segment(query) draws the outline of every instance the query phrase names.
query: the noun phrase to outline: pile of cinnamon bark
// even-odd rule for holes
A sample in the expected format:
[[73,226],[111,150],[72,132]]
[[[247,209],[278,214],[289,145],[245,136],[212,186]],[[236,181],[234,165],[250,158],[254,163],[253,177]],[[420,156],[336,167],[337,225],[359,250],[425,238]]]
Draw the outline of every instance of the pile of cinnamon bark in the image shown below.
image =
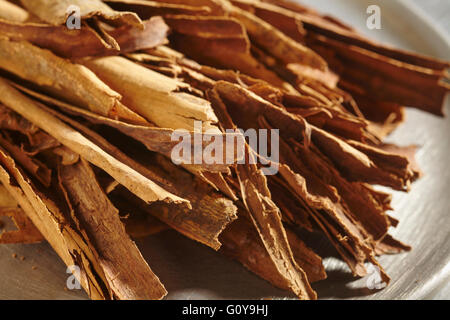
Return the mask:
[[[167,293],[158,276],[154,274],[132,239],[170,228],[238,262],[276,287],[290,291],[301,299],[318,298],[310,283],[327,278],[321,257],[315,253],[314,243],[304,244],[308,234],[320,234],[328,239],[356,277],[366,276],[367,262],[379,266],[383,281],[390,282],[376,256],[407,251],[411,248],[388,234],[389,227],[397,227],[398,221],[389,215],[391,196],[374,188],[375,184],[406,192],[421,173],[414,160],[415,147],[382,143],[385,137],[403,121],[405,105],[441,116],[444,99],[450,88],[447,70],[449,63],[392,48],[368,40],[346,24],[292,2],[281,0],[88,0],[0,0],[0,215],[12,217],[19,230],[0,233],[0,243],[32,243],[47,240],[66,265],[80,267],[79,282],[92,299],[162,299]],[[277,175],[265,175],[260,161],[179,163],[172,162],[173,133],[181,129],[193,135],[203,132],[205,148],[212,139],[229,139],[229,129],[279,129],[279,158]],[[246,143],[244,159],[263,157]]]

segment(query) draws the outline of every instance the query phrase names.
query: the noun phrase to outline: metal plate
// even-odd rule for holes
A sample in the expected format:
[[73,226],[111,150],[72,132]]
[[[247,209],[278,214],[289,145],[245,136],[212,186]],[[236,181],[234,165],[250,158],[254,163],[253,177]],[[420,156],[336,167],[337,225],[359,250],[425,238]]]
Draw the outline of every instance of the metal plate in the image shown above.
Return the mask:
[[[320,251],[327,255],[324,261],[329,275],[328,279],[313,285],[322,299],[415,299],[426,298],[440,287],[446,285],[450,272],[450,195],[449,191],[450,173],[448,166],[450,157],[450,121],[409,109],[406,123],[390,137],[390,141],[403,145],[414,144],[422,145],[418,155],[418,161],[425,173],[424,177],[414,185],[409,195],[395,192],[393,204],[395,211],[391,214],[400,219],[401,223],[393,232],[396,237],[412,245],[414,249],[410,253],[383,257],[379,260],[392,278],[391,284],[383,290],[375,292],[367,288],[368,278],[354,280],[345,264],[337,259],[327,243],[321,244]],[[171,230],[138,242],[143,254],[156,274],[160,277],[169,292],[167,299],[259,299],[268,297],[283,298],[293,298],[293,296],[276,289],[247,271],[240,265],[221,256],[210,249],[186,239]],[[450,57],[450,42],[422,15],[411,7],[410,2],[404,1],[327,0],[309,0],[303,2],[341,18],[372,38],[405,48],[446,59]],[[67,275],[65,266],[47,244],[33,245],[9,245],[0,247],[0,299],[87,299],[86,294],[80,290],[65,291]],[[364,24],[367,18],[366,9],[369,4],[379,4],[382,10],[382,30],[369,31]],[[450,98],[447,102],[447,115],[450,103]]]

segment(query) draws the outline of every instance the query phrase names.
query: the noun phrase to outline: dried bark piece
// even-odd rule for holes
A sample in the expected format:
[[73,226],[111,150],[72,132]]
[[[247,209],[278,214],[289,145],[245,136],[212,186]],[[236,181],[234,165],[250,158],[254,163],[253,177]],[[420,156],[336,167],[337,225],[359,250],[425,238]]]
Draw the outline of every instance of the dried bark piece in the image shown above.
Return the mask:
[[110,28],[107,24],[100,21],[96,18],[93,18],[86,21],[85,24],[88,27],[97,34],[97,35],[107,49],[118,51],[120,50],[120,47],[117,42],[108,32]]
[[402,180],[401,184],[406,185],[409,189],[409,183],[414,180],[416,174],[410,165],[408,158],[402,155],[398,152],[396,153],[388,152],[372,146],[366,145],[360,142],[347,140],[347,143],[357,149],[366,154],[376,166],[383,169],[386,172],[392,175],[393,179],[397,177]]
[[[289,146],[281,139],[281,162],[280,173],[292,188],[292,192],[305,200],[305,204],[309,209],[308,211],[332,242],[345,261],[356,275],[364,276],[366,272],[364,262],[368,260],[377,265],[373,252],[384,239],[392,222],[385,213],[390,207],[384,195],[376,192],[359,183],[350,183],[341,177],[331,163],[312,146],[307,149],[292,141]],[[388,280],[387,275],[382,271],[384,279]],[[296,153],[290,151],[292,145]],[[286,167],[284,163],[288,164],[292,168]],[[284,190],[289,191],[289,186]],[[326,217],[322,213],[327,213]]]
[[81,159],[78,163],[68,166],[61,166],[59,170],[60,183],[66,191],[70,202],[81,224],[85,229],[89,239],[94,244],[99,256],[100,265],[105,272],[105,276],[115,297],[122,300],[159,299],[163,298],[167,293],[164,287],[145,261],[134,242],[127,235],[124,226],[120,220],[118,211],[103,192],[97,182],[94,174],[88,163]]
[[[303,149],[297,145],[295,156],[291,155],[289,159],[285,159],[286,163],[297,172],[305,176],[308,183],[320,185],[320,183],[324,184],[328,184],[336,189],[336,195],[328,197],[333,201],[341,203],[342,211],[355,226],[363,237],[363,242],[368,245],[373,247],[385,237],[391,224],[389,218],[385,213],[386,207],[386,200],[378,198],[375,194],[364,185],[360,183],[351,183],[342,178],[335,168],[332,165],[320,152],[312,147],[310,150]],[[317,178],[324,182],[314,183],[312,181]],[[327,208],[333,208],[335,205],[328,205]],[[313,188],[309,188],[310,192],[315,192]],[[340,208],[336,207],[335,211],[339,212]],[[311,173],[316,177],[310,177]],[[307,170],[308,174],[303,172]]]
[[186,129],[192,131],[195,129],[194,121],[198,120],[203,122],[203,131],[210,129],[214,129],[214,123],[218,121],[207,101],[184,92],[182,91],[188,89],[188,85],[155,72],[126,59],[121,57],[108,57],[98,59],[83,61],[84,64],[110,86],[122,94],[124,103],[137,113],[143,116],[148,120],[160,127],[178,129]]
[[386,235],[386,236],[383,240],[378,243],[375,249],[375,253],[378,255],[391,254],[396,254],[409,251],[411,250],[411,246],[405,244],[395,239],[391,236],[390,235]]
[[[200,65],[192,61],[188,60],[181,54],[172,50],[168,50],[162,46],[148,52],[169,60],[164,60],[164,65],[171,69],[175,76],[183,78],[193,86],[203,91],[207,91],[213,87],[216,81],[222,80],[240,85],[278,106],[286,109],[292,113],[301,115],[306,118],[311,123],[320,128],[323,128],[339,136],[350,138],[360,141],[364,140],[369,133],[366,130],[369,124],[365,119],[355,116],[342,106],[331,103],[327,105],[309,96],[305,96],[297,94],[290,94],[272,86],[264,81],[252,78],[231,70],[221,70],[206,66]],[[152,58],[147,55],[139,54],[131,57],[142,62],[151,64]],[[195,75],[200,72],[203,76]]]
[[[186,6],[195,8],[199,9],[204,8],[208,8],[210,14],[216,16],[220,16],[224,14],[223,10],[218,0],[153,0],[151,1],[147,0],[143,0],[146,2],[152,2],[160,4],[160,5],[170,7],[167,5],[180,6]],[[114,1],[122,1],[120,0],[111,0]],[[125,0],[128,1],[135,1],[133,0]]]
[[310,161],[310,168],[315,166],[311,163],[316,163],[315,172],[325,181],[336,188],[341,198],[348,208],[348,211],[357,222],[357,226],[362,230],[362,233],[367,235],[366,243],[373,245],[381,240],[387,235],[389,227],[392,226],[391,222],[385,211],[387,210],[386,199],[381,199],[375,195],[373,191],[368,189],[364,184],[358,183],[352,183],[347,181],[339,174],[320,152],[314,150],[303,155],[304,161]]
[[[169,226],[188,237],[206,245],[216,250],[220,248],[221,244],[218,239],[220,234],[228,224],[236,219],[236,208],[232,201],[214,191],[202,181],[174,164],[168,159],[156,154],[147,154],[141,150],[132,150],[135,152],[129,152],[130,156],[122,152],[116,147],[107,142],[103,137],[78,124],[77,128],[103,149],[116,158],[171,193],[189,201],[192,210],[188,210],[184,207],[161,203],[154,203],[149,206],[144,204],[142,200],[122,188],[115,188],[111,195],[117,194],[119,201],[124,198],[133,203],[143,211],[154,216]],[[72,123],[65,117],[60,116],[64,121]]]
[[19,22],[23,22],[27,20],[29,16],[28,12],[23,9],[20,7],[6,0],[0,0],[0,19],[4,19],[6,20]]
[[[355,46],[349,46],[323,36],[312,37],[308,44],[316,50],[330,62],[330,66],[347,81],[353,83],[367,91],[376,99],[411,106],[438,115],[443,115],[443,102],[450,89],[450,85],[443,81],[444,74],[435,73],[433,70],[406,64],[401,62]],[[333,58],[329,58],[331,50]]]
[[105,116],[122,119],[136,123],[147,123],[144,119],[139,116],[120,103],[121,95],[111,89],[99,79],[88,69],[80,65],[74,64],[62,58],[58,57],[49,51],[32,45],[26,42],[17,42],[6,39],[0,39],[0,67],[26,80],[30,81],[59,96],[61,96],[77,105],[88,109]]
[[93,164],[103,169],[132,192],[148,203],[156,201],[171,202],[181,205],[187,205],[189,208],[189,202],[170,193],[160,187],[153,182],[122,163],[101,149],[81,134],[39,107],[39,104],[26,97],[13,88],[4,80],[0,80],[0,101],[33,123],[52,136],[62,144],[80,155]]
[[[157,176],[159,181],[164,181],[164,187],[171,192],[189,200],[192,207],[192,211],[187,211],[183,208],[155,203],[149,206],[143,206],[141,200],[131,194],[119,188],[111,193],[112,197],[118,197],[119,200],[124,199],[132,203],[136,207],[160,220],[172,228],[191,239],[197,241],[217,250],[221,247],[219,236],[229,223],[233,221],[237,218],[236,213],[237,209],[231,200],[214,191],[211,187],[198,178],[172,164],[169,160],[165,159],[160,156],[149,158],[146,163],[153,163],[154,165],[139,166],[139,171],[146,176]],[[117,201],[112,198],[114,203]]]
[[[112,205],[97,184],[93,173],[87,163],[79,161],[79,157],[74,161],[64,166],[64,158],[60,159],[63,164],[59,172],[60,181],[72,203],[77,216],[87,227],[87,232],[92,241],[97,247],[97,251],[100,256],[100,266],[105,269],[105,275],[110,284],[116,298],[125,299],[140,299],[147,298],[158,299],[165,295],[165,291],[157,278],[153,275],[134,244],[126,236],[124,227],[119,218],[117,210]],[[131,261],[134,263],[133,274],[128,273],[132,270],[126,264]],[[93,212],[99,212],[103,216],[95,218],[91,216]],[[127,255],[134,256],[129,259],[122,259]],[[29,241],[34,234],[30,232]],[[9,237],[1,240],[13,240]],[[21,224],[27,221],[22,219]],[[97,223],[101,220],[101,225]],[[137,268],[141,271],[136,272]]]
[[392,144],[383,143],[383,144],[376,146],[379,148],[389,153],[397,154],[408,159],[410,167],[414,174],[414,179],[420,178],[423,174],[417,161],[415,156],[419,146],[415,145],[405,146],[399,146]]
[[20,147],[14,146],[19,152],[24,154],[24,156],[34,156],[44,151],[60,146],[58,141],[43,132],[37,127],[10,109],[0,104],[0,129],[4,129],[22,134],[28,139],[27,143],[22,141]]
[[289,187],[284,180],[277,175],[268,178],[268,184],[273,200],[280,209],[282,214],[282,218],[284,223],[290,226],[299,227],[310,232],[314,232],[314,227],[311,220],[309,211],[304,208],[292,195]]
[[[284,290],[290,290],[289,283],[279,275],[278,271],[262,242],[260,237],[254,228],[252,224],[243,217],[241,217],[227,228],[222,234],[220,238],[223,244],[220,252],[231,258],[240,262],[248,269],[262,278],[268,281],[273,285]],[[306,272],[309,282],[316,282],[326,278],[325,270],[322,264],[322,259],[304,244],[295,233],[287,229],[287,235],[295,260],[298,264]]]
[[72,151],[68,148],[64,146],[60,146],[51,150],[54,155],[59,157],[59,159],[58,159],[62,165],[67,165],[65,166],[73,165],[79,161],[80,160],[80,156]]
[[334,104],[326,105],[319,101],[307,96],[295,95],[284,92],[270,85],[264,81],[252,78],[231,70],[221,70],[206,66],[200,65],[187,59],[182,54],[160,47],[153,50],[147,51],[165,60],[161,60],[152,55],[142,54],[131,55],[131,58],[146,63],[157,70],[160,63],[171,71],[174,76],[182,78],[193,86],[203,91],[207,91],[213,87],[216,81],[223,80],[240,85],[282,108],[285,108],[292,113],[300,115],[307,119],[309,123],[333,133],[339,136],[356,140],[363,141],[369,133],[366,130],[369,124],[366,120],[355,116],[342,107],[338,107]]
[[[295,92],[295,89],[273,72],[269,70],[261,63],[252,56],[250,52],[250,43],[244,27],[235,19],[223,17],[182,16],[166,16],[165,20],[173,32],[170,38],[171,46],[193,58],[198,62],[215,67],[227,69],[238,70],[243,73],[266,81],[277,87],[286,89],[291,92]],[[203,48],[208,48],[208,50],[203,50]]]
[[[298,77],[300,81],[305,79],[314,79],[324,83],[331,88],[335,87],[339,78],[329,71],[326,62],[319,59],[317,54],[303,45],[306,32],[303,28],[301,20],[289,11],[279,7],[253,0],[231,0],[232,3],[255,16],[261,26],[257,29],[262,29],[262,25],[265,25],[266,32],[262,33],[258,38],[253,38],[255,37],[250,29],[248,31],[255,46],[254,50],[261,61],[279,73],[291,74],[290,77]],[[315,59],[315,62],[303,61],[300,59],[294,59],[286,60],[286,54],[273,49],[278,47],[278,44],[271,46],[266,36],[268,33],[273,34],[274,40],[278,38],[278,42],[285,43],[286,48],[286,52],[300,52],[298,47],[307,48],[307,52],[302,53],[305,56],[309,56],[311,61]],[[261,42],[268,42],[262,46]],[[248,30],[248,25],[244,23]]]
[[112,22],[118,22],[121,24],[126,24],[136,26],[142,26],[142,22],[136,14],[129,12],[120,12],[113,10],[103,2],[99,0],[83,1],[85,0],[21,0],[21,2],[27,10],[37,16],[42,20],[53,25],[59,25],[66,24],[66,22],[73,12],[67,10],[72,6],[79,7],[81,18],[86,19],[97,17]]
[[[281,214],[278,207],[272,201],[266,178],[255,165],[248,164],[246,165],[236,165],[236,172],[239,182],[242,200],[249,215],[260,236],[261,239],[279,274],[286,282],[289,289],[293,292],[301,299],[316,299],[316,294],[310,286],[306,274],[298,265],[295,260],[287,238],[286,232],[281,221]],[[216,90],[209,93],[209,98],[214,101],[213,105],[224,128],[232,129],[236,128],[227,112],[226,106],[222,101]],[[249,147],[246,145],[246,152],[248,157],[253,157]]]
[[[329,187],[308,172],[305,168],[298,165],[294,168],[295,172],[286,165],[280,165],[280,174],[289,186],[293,194],[297,195],[297,199],[304,202],[309,210],[311,216],[335,245],[337,250],[348,264],[355,275],[359,275],[363,276],[365,273],[364,263],[366,259],[365,255],[359,255],[365,251],[363,249],[364,245],[361,241],[354,242],[355,239],[359,240],[358,233],[353,223],[349,222],[347,216],[345,216],[344,210],[337,200],[338,195],[333,192]],[[339,231],[331,232],[327,232],[327,228],[323,224],[330,224],[338,222]],[[327,214],[321,214],[320,210],[324,210]],[[283,162],[287,160],[283,156]],[[292,165],[292,160],[288,162]]]
[[397,104],[376,100],[368,95],[364,92],[360,92],[350,84],[346,83],[345,80],[341,80],[340,85],[343,88],[351,92],[357,103],[360,110],[365,118],[370,121],[367,128],[367,131],[374,135],[381,141],[387,137],[391,133],[401,124],[403,123],[405,116],[405,108]]
[[[0,20],[0,33],[7,37],[16,41],[27,41],[39,47],[51,50],[54,53],[62,57],[74,59],[89,56],[94,56],[113,55],[119,53],[119,51],[109,48],[105,44],[95,31],[87,26],[77,30],[69,30],[62,26],[55,26],[33,23],[14,23]],[[109,31],[109,35],[116,41],[119,47],[120,53],[126,53],[149,48],[164,44],[167,40],[168,28],[161,17],[151,17],[149,20],[143,21],[144,29],[126,25]]]

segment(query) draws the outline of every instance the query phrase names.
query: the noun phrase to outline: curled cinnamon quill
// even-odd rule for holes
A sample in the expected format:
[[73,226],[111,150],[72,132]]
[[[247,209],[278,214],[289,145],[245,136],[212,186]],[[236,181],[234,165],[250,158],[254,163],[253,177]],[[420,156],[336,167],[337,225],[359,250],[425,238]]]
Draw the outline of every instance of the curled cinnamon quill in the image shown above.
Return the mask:
[[68,19],[73,13],[74,8],[78,8],[81,19],[88,19],[94,17],[98,17],[112,22],[116,21],[122,24],[141,26],[142,22],[136,14],[128,12],[118,12],[113,10],[103,2],[99,0],[86,1],[80,0],[21,0],[21,2],[27,10],[37,16],[42,20],[54,25],[60,25],[65,24]]
[[51,50],[54,53],[62,57],[74,59],[89,56],[99,56],[131,52],[144,49],[148,49],[165,43],[168,30],[168,28],[160,17],[153,17],[148,20],[143,21],[144,29],[126,25],[114,29],[109,31],[109,35],[116,41],[119,47],[117,51],[108,47],[93,29],[88,27],[84,27],[78,30],[70,30],[63,26],[55,26],[39,23],[21,23],[5,21],[0,20],[0,34],[17,41],[27,41],[39,47]]
[[134,112],[141,115],[151,122],[163,128],[184,129],[194,131],[195,127],[194,120],[201,121],[203,125],[202,130],[215,129],[213,125],[217,120],[208,102],[182,91],[188,89],[183,83],[154,72],[122,57],[108,57],[91,60],[83,61],[84,64],[110,86],[118,91],[122,94],[124,103],[128,105]]
[[74,103],[100,114],[106,116],[125,119],[131,122],[140,123],[145,123],[145,120],[130,110],[120,102],[121,95],[111,89],[86,68],[80,65],[72,63],[62,58],[58,57],[48,50],[38,48],[26,42],[18,42],[7,39],[0,39],[0,66],[10,72],[24,79],[43,87],[59,96],[63,96]]

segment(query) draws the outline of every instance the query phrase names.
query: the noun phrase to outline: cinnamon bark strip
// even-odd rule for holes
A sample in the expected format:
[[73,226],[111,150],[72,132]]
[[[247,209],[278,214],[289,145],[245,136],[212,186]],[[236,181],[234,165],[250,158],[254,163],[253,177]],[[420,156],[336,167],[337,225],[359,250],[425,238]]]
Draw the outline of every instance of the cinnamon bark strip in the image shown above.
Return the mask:
[[386,235],[386,236],[383,240],[378,243],[375,249],[375,253],[378,255],[391,254],[396,254],[409,251],[411,250],[411,246],[405,244],[395,239],[390,235]]
[[[316,177],[297,161],[297,165],[292,169],[286,165],[280,165],[280,174],[289,186],[291,192],[297,196],[297,200],[304,203],[310,212],[311,216],[335,246],[337,250],[348,264],[352,271],[355,275],[364,276],[366,272],[364,265],[365,260],[370,259],[371,248],[365,244],[366,235],[357,229],[357,224],[353,218],[346,212],[346,208],[338,200],[339,195],[329,186]],[[286,159],[283,155],[283,161],[288,161],[289,165],[293,165],[293,159]]]
[[[176,16],[166,16],[165,20],[173,32],[170,38],[171,46],[184,53],[198,62],[203,64],[226,69],[238,70],[245,74],[267,81],[277,87],[284,88],[291,92],[295,92],[295,89],[273,72],[269,70],[261,63],[252,56],[250,50],[250,43],[244,27],[235,18],[219,17],[211,17],[178,15]],[[203,48],[209,48],[205,51]]]
[[121,96],[106,85],[93,73],[85,67],[68,61],[55,55],[51,52],[47,50],[39,48],[26,42],[18,42],[0,38],[0,67],[26,80],[30,81],[59,96],[61,96],[77,105],[88,109],[105,116],[122,119],[135,123],[147,123],[144,119],[127,108],[120,102]]
[[114,55],[119,53],[126,53],[149,48],[163,44],[167,41],[166,37],[168,32],[168,28],[161,17],[151,17],[150,19],[143,22],[144,29],[126,25],[109,31],[109,35],[117,42],[120,51],[114,50],[106,46],[104,42],[95,31],[86,26],[78,30],[69,30],[62,26],[52,26],[44,24],[32,23],[17,23],[0,20],[0,33],[16,41],[27,41],[39,47],[51,50],[54,53],[62,57],[74,59],[89,56],[95,56]]
[[[250,218],[258,232],[263,243],[279,274],[286,282],[289,289],[301,299],[316,299],[316,294],[311,288],[306,275],[302,268],[299,267],[295,260],[287,238],[286,232],[281,220],[281,214],[278,207],[272,201],[266,178],[256,166],[251,164],[236,165],[236,172],[239,182],[242,200],[249,214]],[[224,128],[236,128],[228,114],[225,105],[216,91],[210,91],[209,96],[220,119],[221,123]],[[248,146],[246,148],[247,156],[251,157],[254,156],[251,152]]]
[[[269,255],[258,234],[254,228],[251,222],[246,220],[245,217],[241,217],[229,226],[222,234],[220,238],[223,245],[220,252],[231,258],[240,262],[248,269],[262,278],[268,281],[275,286],[284,290],[290,290],[289,284],[284,278],[280,276],[275,265]],[[322,264],[322,259],[303,243],[293,231],[286,230],[288,239],[296,262],[306,272],[309,282],[316,282],[326,278],[325,270]]]
[[[251,91],[282,108],[286,108],[289,112],[300,115],[307,119],[311,124],[342,137],[350,138],[355,140],[362,141],[371,134],[368,130],[369,122],[362,117],[356,116],[346,109],[341,103],[344,98],[336,103],[330,101],[327,105],[313,97],[307,95],[291,94],[272,86],[265,81],[252,78],[232,70],[221,70],[206,66],[197,64],[196,62],[186,59],[182,54],[169,50],[164,47],[159,47],[148,51],[153,55],[143,54],[139,54],[131,55],[131,58],[144,63],[158,70],[158,66],[161,65],[170,69],[174,76],[183,78],[193,86],[203,91],[207,91],[213,87],[216,81],[222,80],[241,85]],[[164,60],[159,60],[152,55],[160,56]]]
[[93,0],[89,1],[79,0],[21,0],[22,5],[30,12],[37,16],[42,20],[53,25],[60,25],[65,24],[68,19],[74,12],[68,9],[72,6],[79,8],[81,19],[87,19],[97,17],[112,22],[119,22],[120,24],[124,24],[142,27],[142,22],[136,14],[129,12],[119,12],[112,9],[100,0]]
[[221,244],[218,237],[228,224],[236,219],[236,208],[232,201],[214,190],[202,180],[172,163],[168,159],[156,154],[146,156],[140,159],[137,155],[133,158],[140,160],[133,160],[116,150],[114,154],[139,172],[155,181],[172,193],[189,200],[193,210],[187,211],[185,208],[157,203],[147,206],[143,205],[142,201],[122,188],[116,188],[111,194],[112,200],[115,204],[117,200],[126,200],[138,207],[144,212],[153,216],[189,238],[204,244],[216,250],[220,248]]
[[[325,61],[314,63],[297,59],[285,60],[286,54],[279,53],[272,48],[279,45],[272,46],[268,43],[264,45],[268,40],[265,34],[269,33],[274,35],[274,39],[278,38],[278,42],[284,43],[291,47],[288,52],[299,51],[299,47],[307,48],[303,45],[306,32],[303,28],[301,20],[284,9],[279,7],[253,0],[232,0],[231,2],[236,6],[246,11],[248,16],[254,15],[255,22],[259,20],[259,25],[258,29],[262,29],[264,24],[266,31],[259,39],[254,37],[251,30],[248,30],[252,40],[252,43],[256,46],[255,50],[259,53],[260,58],[264,57],[265,64],[282,73],[301,79],[308,78],[320,81],[332,88],[336,86],[338,79],[336,75],[328,71],[328,67]],[[308,48],[308,52],[304,52],[303,55],[312,57],[317,54]],[[247,24],[244,25],[249,28]]]
[[122,94],[124,103],[137,113],[143,116],[148,120],[160,127],[178,129],[186,129],[192,131],[195,129],[194,121],[202,121],[202,132],[210,129],[214,130],[214,123],[218,121],[211,107],[207,101],[182,91],[189,89],[189,86],[177,80],[162,75],[139,65],[122,57],[108,57],[104,58],[83,61],[84,64],[110,86],[118,92]]
[[315,49],[327,59],[331,51],[334,58],[330,59],[330,66],[347,81],[361,87],[378,100],[391,102],[418,108],[431,113],[442,116],[445,98],[450,89],[450,85],[443,81],[445,76],[444,71],[438,72],[434,70],[407,64],[355,46],[350,46],[322,36],[312,37],[308,44]]
[[38,103],[26,97],[12,87],[4,80],[0,79],[0,101],[52,136],[62,144],[80,155],[93,164],[103,169],[132,192],[136,193],[141,199],[148,203],[156,201],[173,202],[176,204],[189,206],[189,202],[170,193],[105,152],[81,134],[47,112],[40,108]]
[[126,233],[125,228],[120,220],[118,211],[112,204],[97,183],[95,175],[87,162],[81,159],[78,163],[68,166],[61,166],[59,170],[60,183],[67,192],[67,196],[80,223],[85,229],[89,239],[94,245],[99,256],[99,261],[114,297],[123,300],[150,299],[162,299],[167,293],[164,287],[145,261],[136,245]]
[[353,85],[341,80],[340,85],[342,88],[352,93],[352,95],[357,103],[359,108],[363,115],[369,122],[366,130],[374,135],[381,141],[383,140],[401,124],[402,124],[405,118],[405,108],[398,104],[377,100],[363,92],[358,91]]
[[[56,140],[43,132],[37,127],[10,109],[0,104],[0,129],[9,130],[1,134],[5,135],[9,139],[14,148],[19,149],[18,152],[23,153],[23,157],[34,156],[46,150],[58,147],[61,144]],[[16,143],[11,137],[8,131],[19,133],[26,137],[26,139]]]

